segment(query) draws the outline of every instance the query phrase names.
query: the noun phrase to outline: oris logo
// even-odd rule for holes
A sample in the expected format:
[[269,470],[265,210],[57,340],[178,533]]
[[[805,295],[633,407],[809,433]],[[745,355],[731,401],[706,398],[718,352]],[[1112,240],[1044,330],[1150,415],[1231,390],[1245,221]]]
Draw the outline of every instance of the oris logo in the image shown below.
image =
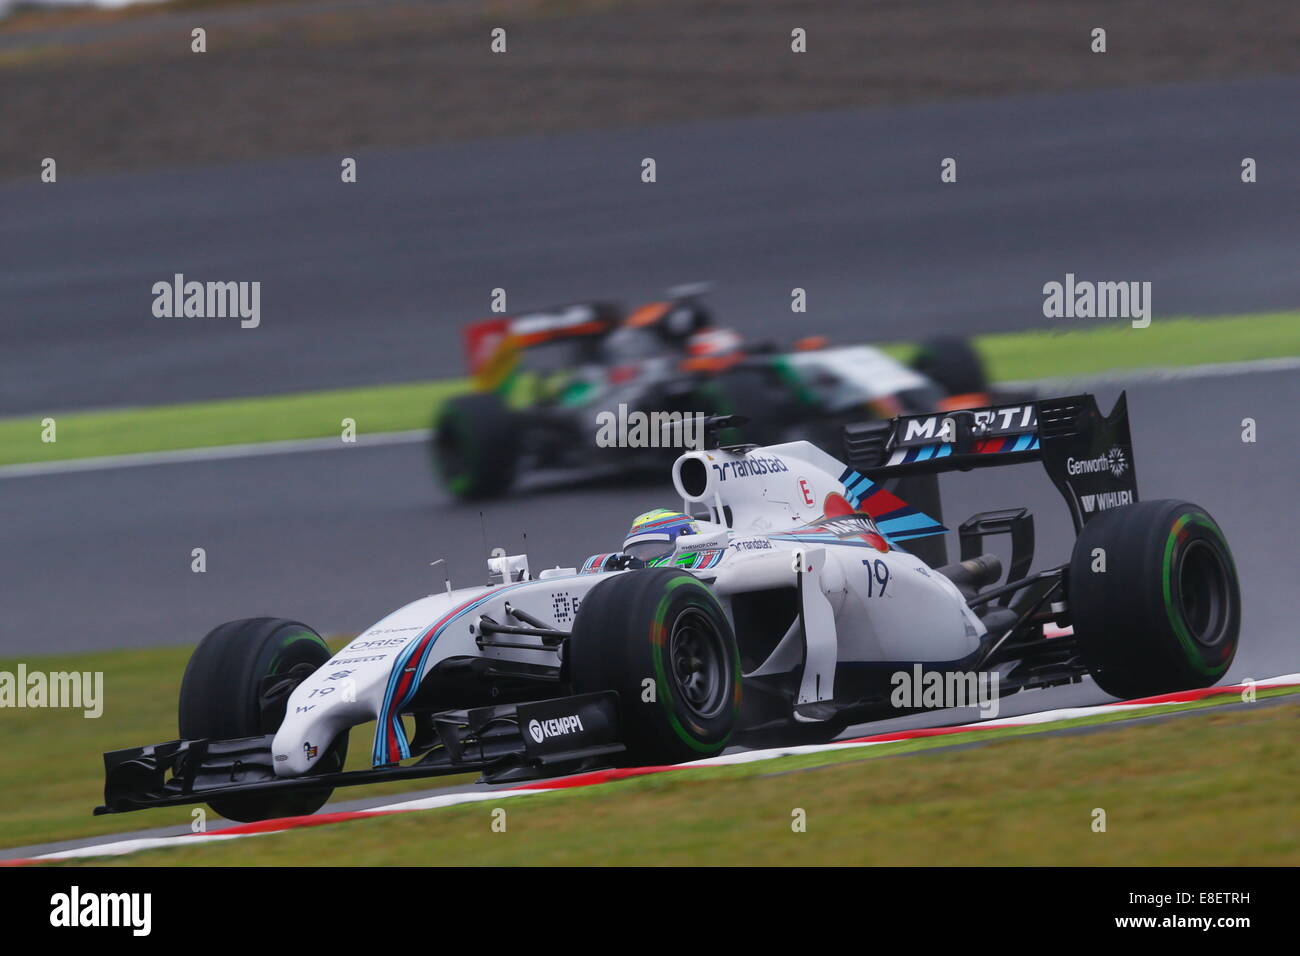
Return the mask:
[[578,715],[573,715],[541,721],[534,719],[528,722],[528,732],[533,741],[540,744],[547,739],[584,731],[583,725]]
[[1068,473],[1072,476],[1109,472],[1114,478],[1121,478],[1129,470],[1129,464],[1123,449],[1118,446],[1113,446],[1107,453],[1091,459],[1080,459],[1068,458],[1066,464]]

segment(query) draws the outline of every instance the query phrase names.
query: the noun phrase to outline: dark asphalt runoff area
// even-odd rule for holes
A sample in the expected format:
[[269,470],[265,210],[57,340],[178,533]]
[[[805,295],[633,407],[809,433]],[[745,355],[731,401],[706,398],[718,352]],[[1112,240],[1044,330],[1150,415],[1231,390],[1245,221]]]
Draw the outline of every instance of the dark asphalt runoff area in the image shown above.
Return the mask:
[[[57,184],[15,183],[0,188],[0,416],[418,380],[461,371],[459,326],[488,312],[491,289],[504,288],[514,311],[584,298],[647,299],[673,284],[714,279],[719,316],[752,336],[784,341],[818,330],[845,341],[910,339],[936,330],[975,332],[1042,326],[1042,286],[1071,272],[1083,280],[1151,281],[1155,315],[1235,313],[1295,307],[1300,298],[1295,216],[1300,204],[1300,77],[714,122],[358,154],[358,183],[340,183],[339,156],[322,156],[198,169],[85,177],[63,162]],[[236,319],[165,319],[152,316],[153,286],[179,273],[192,280],[261,282],[261,325],[241,330]],[[788,308],[792,287],[807,289],[809,312],[796,318]],[[1240,182],[1242,158],[1258,161],[1258,183]],[[944,157],[957,159],[957,183],[939,182]],[[642,158],[657,160],[657,183],[640,182]]]

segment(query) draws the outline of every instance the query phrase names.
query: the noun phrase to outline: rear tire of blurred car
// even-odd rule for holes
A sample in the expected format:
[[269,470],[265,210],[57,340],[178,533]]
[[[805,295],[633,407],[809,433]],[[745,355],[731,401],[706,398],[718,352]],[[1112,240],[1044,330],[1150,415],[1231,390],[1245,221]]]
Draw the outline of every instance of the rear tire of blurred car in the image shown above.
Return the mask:
[[447,491],[455,497],[466,500],[494,498],[507,492],[515,480],[518,452],[517,424],[510,411],[496,394],[475,393],[453,397],[445,402],[436,418],[431,445],[433,464]]
[[740,659],[732,628],[711,590],[691,574],[678,569],[654,568],[618,573],[597,584],[582,601],[566,649],[568,675],[574,694],[616,690],[620,699],[620,721],[627,750],[626,761],[638,765],[676,763],[713,756],[725,749],[735,728],[740,707]]
[[982,395],[988,392],[987,377],[982,360],[970,341],[964,337],[941,335],[923,341],[911,366],[940,386],[948,396]]
[[1105,512],[1088,521],[1076,542],[1069,569],[1068,590],[1071,619],[1083,661],[1099,687],[1113,696],[1128,699],[1214,685],[1227,671],[1237,649],[1241,610],[1239,584],[1231,553],[1221,530],[1205,510],[1186,501],[1153,499]]
[[747,444],[763,446],[779,443],[787,439],[785,433],[798,400],[774,366],[741,367],[720,373],[698,387],[696,405],[709,415],[736,415],[747,419],[743,424],[720,430],[716,439],[720,446]]
[[[228,739],[274,734],[281,726],[291,689],[330,659],[332,654],[322,638],[312,629],[296,621],[265,617],[230,621],[209,632],[194,650],[184,674],[179,697],[179,730],[181,739]],[[329,798],[333,788],[227,797],[208,801],[211,808],[225,818],[240,822],[251,822],[277,817],[307,815],[316,812]],[[341,770],[346,756],[348,734],[344,732],[333,742],[311,772],[323,773]]]

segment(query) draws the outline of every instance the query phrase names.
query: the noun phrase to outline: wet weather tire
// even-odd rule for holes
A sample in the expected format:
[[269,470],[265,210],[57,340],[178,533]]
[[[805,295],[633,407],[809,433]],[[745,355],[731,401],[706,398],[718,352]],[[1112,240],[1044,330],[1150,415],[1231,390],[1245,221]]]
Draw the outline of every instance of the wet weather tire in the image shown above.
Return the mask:
[[518,453],[517,424],[511,412],[497,395],[489,392],[455,396],[445,402],[436,419],[431,448],[434,466],[448,492],[458,498],[470,500],[498,497],[508,491],[515,479]]
[[[629,762],[637,764],[673,763],[717,755],[728,745],[736,725],[740,702],[740,660],[732,628],[711,590],[691,574],[680,570],[656,568],[620,573],[594,586],[581,604],[567,647],[567,668],[575,693],[615,690],[620,694],[620,719]],[[647,701],[646,680],[652,681],[654,699]]]
[[970,395],[988,392],[988,383],[982,360],[968,339],[958,336],[935,336],[922,343],[913,364],[914,368],[940,386],[948,396]]
[[[179,729],[181,739],[231,739],[276,733],[283,720],[289,689],[329,660],[332,654],[321,636],[302,623],[276,618],[255,618],[228,622],[210,631],[194,650],[182,680],[179,703]],[[314,813],[329,799],[331,789],[212,799],[210,807],[225,818],[241,822]],[[344,732],[316,765],[315,772],[341,771],[346,752],[347,736]],[[272,677],[283,677],[292,684],[280,684],[278,693],[268,698],[263,694]]]
[[1208,513],[1197,505],[1178,500],[1152,500],[1105,512],[1089,521],[1076,542],[1069,573],[1069,600],[1074,630],[1085,665],[1103,691],[1125,699],[1209,686],[1224,676],[1236,653],[1242,605],[1236,571],[1224,534]]

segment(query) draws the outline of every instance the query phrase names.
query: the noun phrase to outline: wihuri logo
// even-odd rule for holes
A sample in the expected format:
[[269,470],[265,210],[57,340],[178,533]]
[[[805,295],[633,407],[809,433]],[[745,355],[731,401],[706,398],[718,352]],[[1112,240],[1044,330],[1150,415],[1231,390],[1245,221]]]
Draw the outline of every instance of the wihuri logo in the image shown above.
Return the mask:
[[56,708],[83,709],[83,716],[92,719],[100,717],[103,711],[103,672],[56,672],[28,671],[25,664],[20,663],[16,672],[0,671],[0,708]]
[[1049,281],[1042,288],[1044,298],[1043,315],[1048,318],[1129,318],[1134,328],[1146,328],[1151,322],[1151,282],[1113,281],[1094,282],[1087,280],[1076,281],[1074,273],[1066,273],[1065,282]]
[[82,893],[77,885],[73,885],[68,893],[57,893],[51,896],[50,925],[56,927],[130,927],[134,936],[148,936],[151,931],[151,908],[152,898],[150,893]]
[[171,282],[161,281],[154,283],[152,290],[155,297],[152,310],[154,317],[241,318],[240,328],[257,328],[260,324],[260,281],[186,281],[182,273],[176,273]]
[[638,410],[630,411],[625,403],[619,403],[617,412],[606,410],[596,414],[597,431],[596,444],[600,447],[650,448],[699,448],[703,446],[704,416],[688,412],[646,412]]

